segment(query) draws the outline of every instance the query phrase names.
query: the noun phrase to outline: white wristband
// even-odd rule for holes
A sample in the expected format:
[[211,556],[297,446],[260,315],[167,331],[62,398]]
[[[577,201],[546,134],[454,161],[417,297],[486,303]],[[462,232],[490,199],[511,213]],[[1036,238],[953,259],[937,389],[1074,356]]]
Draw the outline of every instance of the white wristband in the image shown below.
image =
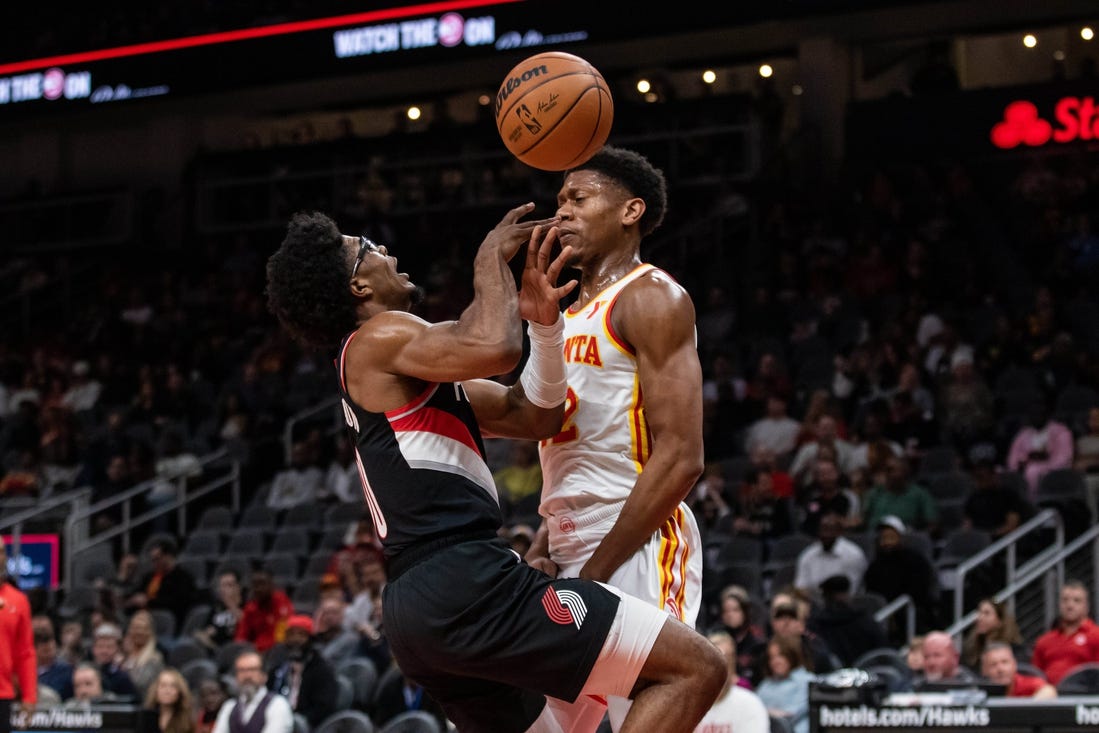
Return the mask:
[[564,331],[564,319],[561,315],[553,325],[547,326],[531,322],[528,323],[528,334],[531,346],[529,356],[519,380],[524,390],[527,400],[538,407],[547,408],[555,407],[564,402],[567,392],[567,379],[565,371],[563,329]]

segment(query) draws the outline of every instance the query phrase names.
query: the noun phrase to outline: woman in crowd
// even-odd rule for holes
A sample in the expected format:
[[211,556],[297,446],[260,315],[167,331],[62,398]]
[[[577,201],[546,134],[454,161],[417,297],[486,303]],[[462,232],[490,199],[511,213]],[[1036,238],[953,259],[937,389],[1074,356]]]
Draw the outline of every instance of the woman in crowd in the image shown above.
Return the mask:
[[134,613],[129,622],[123,642],[124,659],[121,666],[129,675],[140,696],[144,696],[151,687],[165,665],[163,656],[157,647],[157,642],[152,614],[143,610]]
[[766,638],[762,629],[752,623],[751,612],[751,601],[748,591],[740,586],[732,585],[725,588],[720,594],[720,623],[717,628],[728,633],[733,639],[737,653],[737,667],[741,672],[737,683],[749,689],[758,681],[753,679],[754,664],[766,643]]
[[173,668],[164,668],[157,676],[154,683],[150,685],[145,700],[145,708],[158,711],[158,733],[195,733],[196,726],[191,693],[183,676]]
[[199,706],[197,716],[196,733],[211,733],[217,720],[218,713],[229,696],[224,684],[220,678],[208,678],[202,680],[198,688]]
[[756,692],[772,716],[787,718],[793,725],[795,733],[808,733],[809,729],[808,705],[809,683],[814,676],[806,670],[800,645],[783,636],[776,636],[768,643],[767,654],[766,677],[757,685]]
[[1002,642],[1011,645],[1018,657],[1021,653],[1023,641],[1015,619],[1003,602],[998,602],[991,598],[986,598],[979,601],[976,620],[964,640],[962,654],[962,664],[973,670],[980,670],[982,654],[989,643]]

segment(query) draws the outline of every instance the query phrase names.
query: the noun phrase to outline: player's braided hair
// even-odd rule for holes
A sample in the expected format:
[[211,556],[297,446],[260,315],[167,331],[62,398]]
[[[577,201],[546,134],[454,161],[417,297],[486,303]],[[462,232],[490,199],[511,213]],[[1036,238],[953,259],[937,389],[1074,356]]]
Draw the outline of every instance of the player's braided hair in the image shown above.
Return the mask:
[[639,223],[641,237],[647,236],[658,228],[663,221],[667,206],[667,187],[663,172],[657,168],[645,157],[637,152],[612,146],[605,146],[585,163],[565,172],[565,176],[574,171],[583,170],[593,170],[616,181],[632,195],[644,199],[646,206],[646,210]]
[[286,237],[267,263],[267,293],[268,307],[286,330],[296,341],[310,347],[326,350],[337,349],[342,338],[357,327],[356,303],[349,289],[352,265],[343,244],[342,236],[335,222],[326,215],[316,212],[303,212],[294,215],[288,225]]

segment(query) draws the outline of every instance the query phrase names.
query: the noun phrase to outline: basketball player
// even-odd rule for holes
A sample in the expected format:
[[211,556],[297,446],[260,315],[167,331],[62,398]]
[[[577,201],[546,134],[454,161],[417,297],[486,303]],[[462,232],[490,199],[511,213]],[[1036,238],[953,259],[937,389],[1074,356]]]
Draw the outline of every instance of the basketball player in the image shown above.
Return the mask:
[[[544,519],[527,561],[557,577],[580,577],[604,582],[645,600],[694,628],[701,605],[702,545],[692,513],[683,501],[703,470],[701,369],[697,353],[694,308],[689,294],[666,273],[640,260],[640,242],[661,224],[667,206],[664,175],[639,153],[609,146],[566,174],[557,199],[561,246],[573,250],[570,264],[581,272],[578,297],[563,315],[568,388],[563,430],[541,444],[543,491],[539,511]],[[629,701],[609,701],[611,725],[619,731]]]
[[[484,461],[480,429],[504,436],[537,439],[559,431],[565,392],[558,301],[576,285],[554,286],[569,250],[550,262],[557,219],[523,222],[533,203],[511,210],[483,241],[474,259],[474,298],[456,322],[427,323],[408,312],[417,290],[384,249],[367,239],[342,236],[333,221],[322,214],[299,214],[291,220],[284,242],[268,263],[268,303],[285,328],[301,342],[335,350],[343,410],[355,443],[365,498],[386,556],[389,576],[383,597],[383,618],[388,641],[403,671],[427,690],[461,731],[477,733],[593,731],[600,721],[573,718],[565,703],[583,695],[622,695],[635,702],[622,731],[673,733],[691,731],[715,700],[727,675],[720,656],[702,635],[652,606],[595,581],[554,578],[524,563],[497,533],[503,521],[492,478]],[[522,318],[528,320],[532,351],[518,383],[510,387],[485,379],[514,369],[522,353]],[[528,242],[522,291],[517,293],[508,260]]]

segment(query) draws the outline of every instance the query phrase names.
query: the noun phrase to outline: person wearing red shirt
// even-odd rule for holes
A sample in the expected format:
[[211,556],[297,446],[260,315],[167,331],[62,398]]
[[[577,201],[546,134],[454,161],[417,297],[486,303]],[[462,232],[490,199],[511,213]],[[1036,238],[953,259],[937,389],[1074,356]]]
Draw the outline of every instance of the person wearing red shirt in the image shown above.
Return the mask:
[[251,600],[244,606],[234,639],[251,643],[257,652],[263,653],[276,644],[283,641],[287,622],[294,611],[292,603],[284,592],[274,587],[272,576],[268,571],[260,569],[253,572]]
[[11,703],[15,700],[16,690],[12,681],[17,679],[23,712],[32,713],[37,703],[37,663],[31,623],[30,605],[25,595],[9,581],[6,547],[0,541],[0,733],[8,733],[10,729]]
[[1019,674],[1013,647],[1003,642],[992,642],[986,648],[981,656],[982,674],[993,683],[1007,685],[1006,696],[1010,697],[1044,699],[1057,697],[1056,689],[1044,679],[1038,676]]
[[1089,617],[1088,589],[1081,581],[1071,580],[1064,583],[1060,595],[1060,616],[1056,626],[1037,639],[1032,656],[1032,664],[1042,670],[1051,684],[1055,685],[1075,666],[1089,662],[1099,662],[1099,629]]

